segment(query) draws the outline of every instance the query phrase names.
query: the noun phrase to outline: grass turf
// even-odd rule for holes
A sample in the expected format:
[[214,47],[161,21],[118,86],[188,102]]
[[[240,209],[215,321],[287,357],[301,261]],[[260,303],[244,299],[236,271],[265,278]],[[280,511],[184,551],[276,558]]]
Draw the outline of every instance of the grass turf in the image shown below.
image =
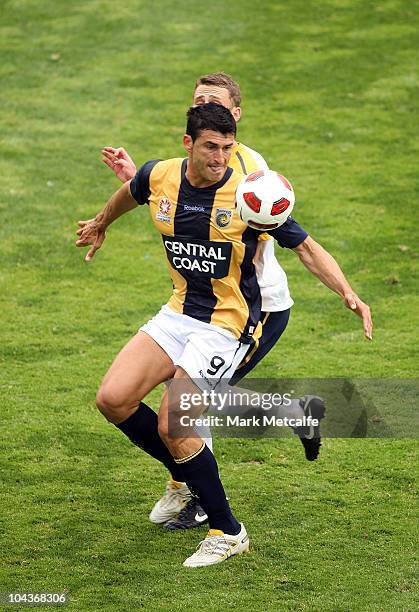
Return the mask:
[[227,607],[281,610],[413,610],[416,606],[413,575],[414,441],[404,440],[327,440],[319,464],[308,465],[296,440],[220,440],[216,444],[223,479],[234,509],[250,531],[253,553],[209,570],[185,571],[181,565],[205,531],[167,535],[147,522],[148,511],[163,489],[164,471],[130,445],[96,413],[93,404],[96,386],[119,347],[169,296],[170,286],[159,242],[145,210],[136,211],[117,223],[91,266],[82,265],[82,254],[73,247],[75,220],[93,215],[118,184],[98,158],[101,145],[125,145],[137,161],[180,155],[185,112],[197,74],[223,69],[242,83],[244,117],[239,125],[239,138],[262,153],[269,163],[292,180],[297,196],[295,217],[336,256],[361,297],[372,305],[375,321],[375,342],[364,342],[359,321],[305,271],[292,253],[280,251],[296,304],[285,336],[254,373],[258,376],[412,377],[416,375],[417,253],[412,231],[416,200],[417,110],[417,7],[402,0],[367,3],[355,0],[264,2],[211,3],[125,2],[119,6],[106,0],[44,2],[5,0],[0,21],[1,75],[1,271],[2,365],[1,544],[0,591],[70,590],[72,609],[222,610]]

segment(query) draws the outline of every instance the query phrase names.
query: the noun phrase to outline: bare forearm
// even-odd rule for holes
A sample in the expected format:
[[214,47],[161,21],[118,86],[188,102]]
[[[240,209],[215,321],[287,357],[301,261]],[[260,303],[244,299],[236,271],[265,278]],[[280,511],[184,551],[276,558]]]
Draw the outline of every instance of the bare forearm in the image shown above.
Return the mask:
[[352,289],[335,259],[322,247],[309,236],[299,246],[294,249],[305,267],[317,277],[329,288],[341,296],[346,307],[356,314],[362,319],[365,336],[372,341],[372,321],[370,307],[359,298],[359,297]]
[[111,196],[104,208],[95,217],[96,221],[102,225],[105,229],[118,218],[127,212],[137,207],[137,203],[132,196],[130,190],[130,181],[125,182],[119,190]]
[[127,182],[111,197],[103,209],[92,219],[78,222],[79,229],[76,232],[79,238],[76,242],[77,247],[91,246],[85,258],[85,261],[90,261],[101,246],[106,237],[106,230],[108,226],[120,216],[136,207],[137,203],[131,195],[130,186],[130,182]]
[[342,297],[344,297],[348,292],[352,292],[352,289],[335,259],[319,244],[309,236],[301,245],[295,249],[301,261],[308,270],[318,278],[322,283]]

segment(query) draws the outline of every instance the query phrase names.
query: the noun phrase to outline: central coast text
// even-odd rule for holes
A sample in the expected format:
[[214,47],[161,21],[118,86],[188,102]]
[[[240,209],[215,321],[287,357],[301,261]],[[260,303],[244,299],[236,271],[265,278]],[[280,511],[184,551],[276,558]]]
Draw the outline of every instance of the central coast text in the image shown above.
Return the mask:
[[173,267],[183,274],[184,272],[193,276],[208,276],[214,278],[224,278],[228,273],[231,257],[231,243],[200,240],[191,241],[187,238],[171,237],[163,236],[163,241],[168,259]]

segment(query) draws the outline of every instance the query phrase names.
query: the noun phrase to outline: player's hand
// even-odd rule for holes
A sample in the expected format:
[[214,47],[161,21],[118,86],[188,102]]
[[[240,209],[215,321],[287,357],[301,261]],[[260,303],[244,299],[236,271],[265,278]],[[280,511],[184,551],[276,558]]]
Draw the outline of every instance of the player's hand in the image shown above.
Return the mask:
[[136,173],[136,165],[125,149],[121,147],[117,148],[107,146],[102,149],[102,153],[103,157],[102,160],[115,174],[119,180],[123,183],[133,178]]
[[346,307],[350,309],[362,319],[365,337],[369,340],[372,340],[372,330],[373,326],[370,308],[366,303],[362,302],[358,296],[354,293],[348,293],[344,295],[343,299]]
[[106,236],[106,227],[95,218],[88,220],[78,222],[79,228],[76,233],[79,237],[76,243],[77,248],[92,245],[85,257],[85,261],[88,262],[93,258],[97,250],[101,247]]

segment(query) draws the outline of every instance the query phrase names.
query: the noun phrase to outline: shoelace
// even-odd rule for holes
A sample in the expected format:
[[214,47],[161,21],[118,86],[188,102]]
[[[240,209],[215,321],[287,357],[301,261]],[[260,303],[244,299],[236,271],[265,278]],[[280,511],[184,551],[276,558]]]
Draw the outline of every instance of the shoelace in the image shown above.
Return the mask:
[[198,544],[197,548],[197,552],[200,552],[204,554],[216,554],[218,550],[223,554],[231,547],[224,536],[215,535],[204,539]]

